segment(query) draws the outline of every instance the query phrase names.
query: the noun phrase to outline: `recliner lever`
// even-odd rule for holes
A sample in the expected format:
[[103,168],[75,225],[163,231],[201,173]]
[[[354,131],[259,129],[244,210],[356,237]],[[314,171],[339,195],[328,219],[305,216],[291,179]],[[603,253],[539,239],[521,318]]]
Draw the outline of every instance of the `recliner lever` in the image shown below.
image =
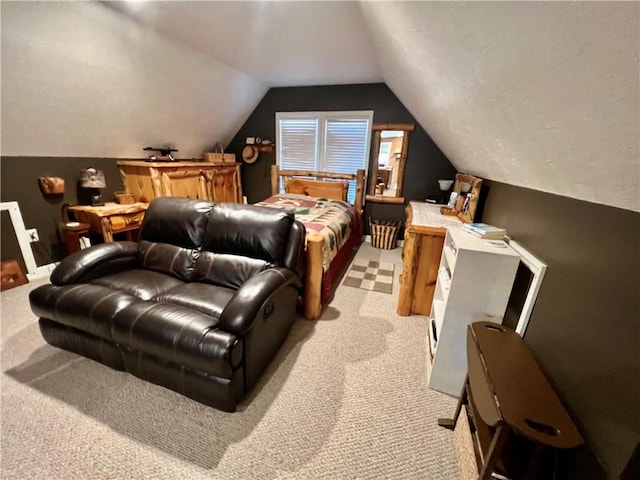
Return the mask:
[[271,299],[266,305],[264,309],[264,313],[263,316],[265,319],[267,318],[273,313],[274,309],[274,303]]

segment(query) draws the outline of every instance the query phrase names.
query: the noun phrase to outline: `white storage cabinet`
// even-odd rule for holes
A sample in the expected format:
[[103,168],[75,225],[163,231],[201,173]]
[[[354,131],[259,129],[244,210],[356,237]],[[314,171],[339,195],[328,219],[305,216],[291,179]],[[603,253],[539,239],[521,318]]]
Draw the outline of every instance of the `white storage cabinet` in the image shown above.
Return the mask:
[[428,387],[453,396],[459,396],[465,379],[467,366],[466,351],[466,332],[468,324],[480,321],[502,322],[520,259],[520,255],[513,249],[500,241],[506,247],[502,248],[495,246],[495,241],[482,240],[463,231],[458,227],[449,227],[446,233],[429,321],[429,345],[431,353],[432,365]]

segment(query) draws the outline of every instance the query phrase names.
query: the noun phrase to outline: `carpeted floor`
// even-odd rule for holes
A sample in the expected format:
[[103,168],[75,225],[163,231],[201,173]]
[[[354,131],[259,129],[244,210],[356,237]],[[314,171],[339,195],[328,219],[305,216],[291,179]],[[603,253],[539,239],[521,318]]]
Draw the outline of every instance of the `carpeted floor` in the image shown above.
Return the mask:
[[[286,342],[261,381],[235,414],[223,413],[165,389],[46,344],[40,337],[36,318],[28,308],[27,293],[44,280],[1,293],[1,479],[317,479],[459,479],[461,474],[454,446],[454,433],[437,426],[437,417],[451,416],[457,400],[428,389],[427,328],[425,316],[398,317],[396,311],[398,275],[393,295],[340,286],[331,304],[316,323],[298,318]],[[378,250],[365,243],[355,258],[391,262],[401,271],[400,249]]]

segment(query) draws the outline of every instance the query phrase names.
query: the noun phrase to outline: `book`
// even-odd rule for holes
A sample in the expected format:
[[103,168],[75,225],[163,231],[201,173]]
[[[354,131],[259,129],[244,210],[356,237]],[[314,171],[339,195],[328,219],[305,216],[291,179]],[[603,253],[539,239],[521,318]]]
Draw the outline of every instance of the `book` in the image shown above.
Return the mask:
[[463,229],[461,230],[468,234],[481,239],[490,240],[501,240],[503,239],[505,235],[503,234],[481,234],[477,232],[469,230]]
[[462,226],[462,230],[466,232],[479,238],[488,239],[501,239],[507,234],[506,229],[490,225],[483,223],[470,223]]

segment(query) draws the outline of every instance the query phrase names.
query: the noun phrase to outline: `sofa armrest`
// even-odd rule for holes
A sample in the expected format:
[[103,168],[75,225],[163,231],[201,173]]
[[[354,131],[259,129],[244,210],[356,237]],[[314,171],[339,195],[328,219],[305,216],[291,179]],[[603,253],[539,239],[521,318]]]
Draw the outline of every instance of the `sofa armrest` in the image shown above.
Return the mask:
[[138,243],[128,241],[122,241],[97,245],[79,251],[63,259],[53,271],[51,275],[51,283],[58,286],[67,285],[96,278],[128,269],[135,268],[139,265],[138,254]]
[[301,282],[296,273],[286,268],[274,267],[256,274],[241,286],[220,315],[218,327],[223,330],[242,336],[248,333],[259,316],[268,317],[276,306],[269,300],[281,290],[288,287],[294,290],[290,295],[297,295],[297,291],[301,286]]

